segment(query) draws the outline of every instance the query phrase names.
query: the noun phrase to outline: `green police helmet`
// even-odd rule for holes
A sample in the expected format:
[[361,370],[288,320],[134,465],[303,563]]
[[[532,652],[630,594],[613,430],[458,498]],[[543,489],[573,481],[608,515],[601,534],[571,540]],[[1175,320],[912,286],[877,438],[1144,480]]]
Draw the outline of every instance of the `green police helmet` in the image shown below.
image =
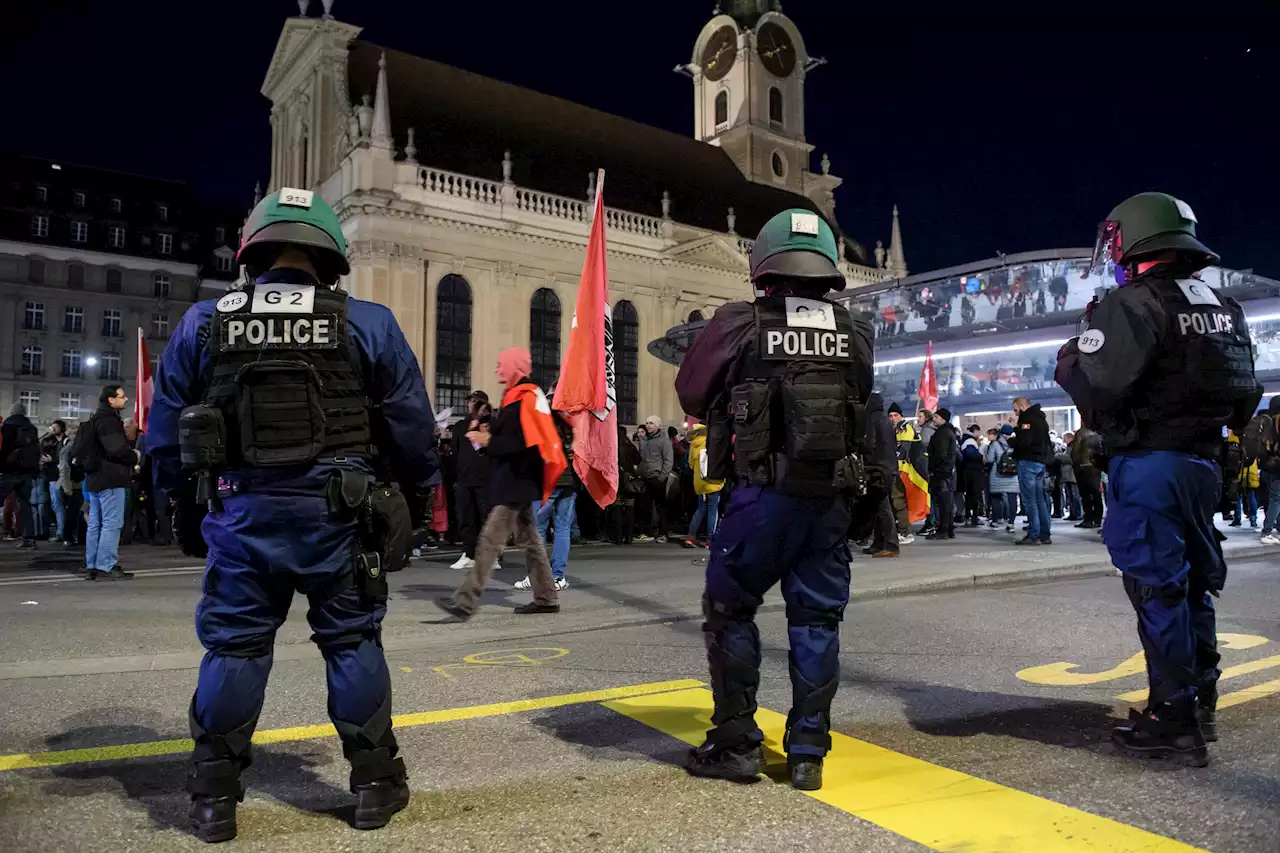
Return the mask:
[[1187,203],[1171,195],[1158,192],[1145,192],[1130,197],[1116,206],[1099,226],[1093,258],[1094,267],[1108,260],[1123,265],[1171,250],[1194,256],[1206,265],[1218,262],[1220,257],[1196,238],[1196,216]]
[[806,209],[790,209],[776,215],[768,221],[758,235],[750,255],[751,281],[759,283],[766,277],[773,276],[805,279],[815,283],[824,282],[830,290],[843,291],[847,283],[838,268],[839,258],[836,239],[830,226],[821,216]]
[[321,283],[329,285],[336,283],[338,276],[347,274],[351,271],[346,256],[346,245],[337,216],[330,205],[315,192],[292,188],[283,188],[261,200],[251,213],[245,225],[237,260],[247,268],[253,278],[270,267],[281,250],[289,246],[300,248],[311,257]]

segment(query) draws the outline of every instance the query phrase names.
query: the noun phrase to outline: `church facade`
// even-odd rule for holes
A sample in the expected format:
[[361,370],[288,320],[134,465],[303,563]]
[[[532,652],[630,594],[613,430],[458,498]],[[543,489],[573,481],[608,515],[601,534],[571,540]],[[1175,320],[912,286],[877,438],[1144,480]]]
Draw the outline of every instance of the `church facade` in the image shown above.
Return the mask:
[[335,207],[348,240],[352,271],[341,284],[352,295],[391,307],[417,356],[437,410],[461,409],[471,388],[498,391],[493,371],[499,351],[513,345],[530,347],[536,382],[554,384],[571,325],[599,168],[606,172],[604,195],[620,423],[634,425],[653,413],[672,423],[682,416],[674,391],[675,368],[646,353],[645,342],[672,327],[708,317],[724,302],[752,297],[747,265],[750,239],[771,215],[792,206],[820,212],[841,233],[842,268],[851,288],[906,274],[895,210],[891,248],[870,254],[837,226],[833,193],[840,184],[824,155],[817,173],[809,169],[814,147],[804,139],[804,77],[821,61],[810,56],[794,23],[768,2],[732,3],[706,23],[683,70],[694,83],[695,125],[693,136],[675,134],[361,40],[358,28],[330,17],[307,17],[307,0],[300,0],[302,15],[286,21],[261,91],[272,102],[271,192],[285,185],[314,189]]

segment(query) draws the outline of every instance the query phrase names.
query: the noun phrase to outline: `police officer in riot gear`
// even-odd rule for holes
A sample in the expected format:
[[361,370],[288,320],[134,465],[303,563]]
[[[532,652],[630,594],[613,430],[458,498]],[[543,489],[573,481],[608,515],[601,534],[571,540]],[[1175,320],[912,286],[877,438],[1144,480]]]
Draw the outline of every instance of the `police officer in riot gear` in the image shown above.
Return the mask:
[[675,386],[685,412],[708,422],[708,477],[738,480],[714,540],[707,570],[703,625],[715,702],[714,726],[686,765],[691,775],[753,781],[763,768],[762,733],[754,720],[762,649],[754,616],[767,590],[780,581],[787,606],[793,700],[785,740],[793,786],[809,791],[821,787],[823,758],[830,747],[830,708],[838,683],[839,626],[848,600],[851,557],[846,538],[850,520],[847,499],[861,495],[873,509],[888,488],[884,476],[866,477],[864,405],[872,385],[873,349],[871,324],[824,297],[845,288],[834,235],[826,220],[808,210],[788,210],[772,218],[758,235],[749,261],[757,300],[724,304],[694,341],[682,363]]
[[1150,689],[1147,706],[1111,735],[1117,749],[1128,756],[1170,759],[1196,767],[1208,762],[1206,742],[1216,740],[1217,662],[1214,597],[1224,586],[1226,569],[1213,517],[1222,490],[1218,462],[1223,426],[1242,429],[1261,399],[1262,387],[1255,377],[1251,340],[1241,306],[1197,277],[1197,272],[1219,258],[1196,237],[1196,218],[1189,204],[1168,194],[1148,192],[1131,197],[1117,206],[1100,226],[1093,261],[1113,263],[1120,288],[1106,295],[1091,314],[1089,329],[1067,343],[1059,353],[1056,379],[1075,401],[1086,426],[1099,432],[1109,459],[1108,514],[1102,534],[1138,617],[1139,635],[1146,655]]
[[189,712],[195,744],[189,781],[191,826],[205,842],[225,841],[236,835],[236,803],[243,798],[241,771],[250,765],[250,741],[262,707],[276,631],[285,620],[295,590],[309,597],[308,621],[326,664],[330,715],[351,765],[350,786],[356,797],[354,825],[365,830],[384,826],[409,800],[406,772],[391,727],[390,679],[379,635],[387,597],[385,572],[403,567],[410,532],[426,507],[422,495],[438,475],[431,408],[418,365],[392,313],[380,305],[350,298],[334,285],[349,270],[339,221],[327,202],[308,191],[285,188],[263,200],[248,217],[238,257],[253,282],[218,299],[198,303],[185,314],[163,355],[156,380],[149,435],[160,489],[174,496],[183,551],[208,557],[196,631],[207,650]]

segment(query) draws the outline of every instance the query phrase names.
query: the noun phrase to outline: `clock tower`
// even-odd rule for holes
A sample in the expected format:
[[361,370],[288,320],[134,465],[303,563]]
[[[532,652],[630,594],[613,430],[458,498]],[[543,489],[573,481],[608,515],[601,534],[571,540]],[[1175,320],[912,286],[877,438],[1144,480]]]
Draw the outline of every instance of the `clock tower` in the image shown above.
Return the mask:
[[722,147],[749,180],[781,188],[809,197],[829,215],[834,207],[832,193],[842,180],[829,174],[829,162],[824,159],[821,173],[811,173],[809,160],[814,147],[806,142],[804,84],[806,75],[824,61],[808,55],[802,36],[792,20],[782,13],[780,0],[720,0],[713,18],[704,26],[694,46],[692,61],[679,69],[694,79],[695,137],[701,141]]

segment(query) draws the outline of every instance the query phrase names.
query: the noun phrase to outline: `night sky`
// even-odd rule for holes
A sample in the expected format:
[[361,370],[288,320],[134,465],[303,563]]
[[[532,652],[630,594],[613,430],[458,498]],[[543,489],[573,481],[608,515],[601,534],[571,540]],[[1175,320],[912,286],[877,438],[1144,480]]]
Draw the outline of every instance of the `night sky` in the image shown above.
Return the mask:
[[[788,0],[783,7],[805,36],[809,51],[830,61],[810,76],[806,91],[808,140],[832,157],[832,171],[846,180],[837,194],[838,216],[846,230],[870,247],[888,237],[892,204],[900,205],[908,264],[915,272],[1027,250],[1091,245],[1096,224],[1116,202],[1135,192],[1157,188],[1187,199],[1201,220],[1200,236],[1232,266],[1280,277],[1279,5],[1217,3],[1154,26],[1149,16],[1094,4],[1056,15],[924,14],[916,4],[826,0]],[[268,177],[268,105],[258,91],[285,17],[298,14],[296,0],[226,0],[222,2],[21,0],[10,0],[0,38],[0,73],[6,81],[4,149],[20,153],[187,180],[202,197],[238,210],[248,207],[254,181]],[[363,38],[683,133],[693,131],[691,82],[671,69],[690,60],[693,42],[714,7],[713,0],[653,2],[408,2],[336,0],[335,17],[364,27]]]

